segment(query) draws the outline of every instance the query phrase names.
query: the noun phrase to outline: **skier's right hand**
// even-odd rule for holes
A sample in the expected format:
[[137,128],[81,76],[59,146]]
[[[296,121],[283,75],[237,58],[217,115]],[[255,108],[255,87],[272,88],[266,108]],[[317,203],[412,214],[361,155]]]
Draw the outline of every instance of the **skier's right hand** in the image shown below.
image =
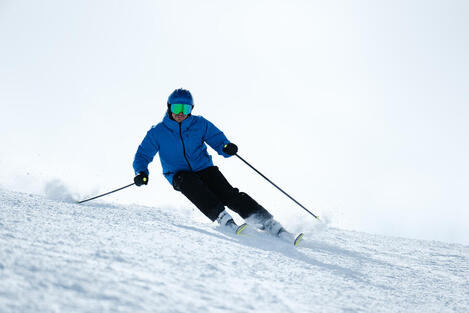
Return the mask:
[[134,178],[134,182],[136,186],[147,185],[148,183],[148,175],[146,173],[142,172],[139,172]]

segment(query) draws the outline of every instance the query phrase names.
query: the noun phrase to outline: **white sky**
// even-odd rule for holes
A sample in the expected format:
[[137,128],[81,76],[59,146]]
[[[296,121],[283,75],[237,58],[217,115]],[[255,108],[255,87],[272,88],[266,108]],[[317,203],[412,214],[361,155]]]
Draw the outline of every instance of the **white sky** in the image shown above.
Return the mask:
[[[469,133],[469,1],[225,1],[42,1],[0,0],[0,186],[15,190],[38,193],[51,179],[59,179],[81,197],[90,196],[128,184],[133,180],[132,160],[137,147],[148,129],[162,119],[168,95],[177,87],[190,89],[195,99],[195,114],[203,115],[224,131],[240,148],[239,154],[312,211],[331,220],[332,225],[355,230],[409,237],[469,243],[469,199],[469,147],[467,137]],[[232,184],[247,192],[287,224],[315,223],[307,214],[238,160],[215,156],[214,160]],[[131,202],[157,206],[190,206],[189,202],[175,192],[162,176],[158,158],[150,166],[150,186],[126,190],[109,197],[106,201]]]

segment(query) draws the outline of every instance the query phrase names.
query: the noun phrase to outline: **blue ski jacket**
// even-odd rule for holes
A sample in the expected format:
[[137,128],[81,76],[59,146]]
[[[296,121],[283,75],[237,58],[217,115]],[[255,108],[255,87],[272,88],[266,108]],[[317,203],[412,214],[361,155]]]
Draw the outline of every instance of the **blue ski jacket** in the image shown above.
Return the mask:
[[183,121],[179,123],[171,119],[167,112],[163,121],[151,128],[148,132],[138,148],[134,158],[133,165],[136,174],[143,172],[149,174],[148,166],[158,152],[163,170],[163,174],[172,185],[173,175],[180,171],[199,171],[207,168],[213,166],[212,157],[208,154],[206,143],[221,155],[225,157],[231,157],[222,151],[223,147],[229,142],[224,133],[210,122],[201,116],[190,115]]

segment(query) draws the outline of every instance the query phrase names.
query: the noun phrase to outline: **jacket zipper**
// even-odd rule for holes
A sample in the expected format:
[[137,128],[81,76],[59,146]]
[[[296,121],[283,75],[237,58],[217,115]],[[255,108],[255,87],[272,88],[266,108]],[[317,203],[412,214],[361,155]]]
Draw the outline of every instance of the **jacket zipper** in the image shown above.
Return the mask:
[[182,127],[181,123],[179,123],[180,137],[183,147],[183,151],[184,157],[188,165],[192,172],[193,170],[190,164],[186,155],[186,153],[184,141],[182,135],[182,130],[181,125]]

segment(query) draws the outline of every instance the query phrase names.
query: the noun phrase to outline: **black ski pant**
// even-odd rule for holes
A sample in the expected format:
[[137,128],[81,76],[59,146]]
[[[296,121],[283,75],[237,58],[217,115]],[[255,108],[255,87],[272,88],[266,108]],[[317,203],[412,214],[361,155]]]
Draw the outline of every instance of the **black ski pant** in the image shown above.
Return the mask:
[[238,214],[245,219],[255,215],[257,221],[261,222],[272,217],[270,213],[247,194],[231,186],[230,184],[216,166],[212,166],[198,172],[182,171],[175,174],[173,178],[173,186],[175,190],[180,191],[206,216],[213,221],[215,221],[226,205],[230,209]]

